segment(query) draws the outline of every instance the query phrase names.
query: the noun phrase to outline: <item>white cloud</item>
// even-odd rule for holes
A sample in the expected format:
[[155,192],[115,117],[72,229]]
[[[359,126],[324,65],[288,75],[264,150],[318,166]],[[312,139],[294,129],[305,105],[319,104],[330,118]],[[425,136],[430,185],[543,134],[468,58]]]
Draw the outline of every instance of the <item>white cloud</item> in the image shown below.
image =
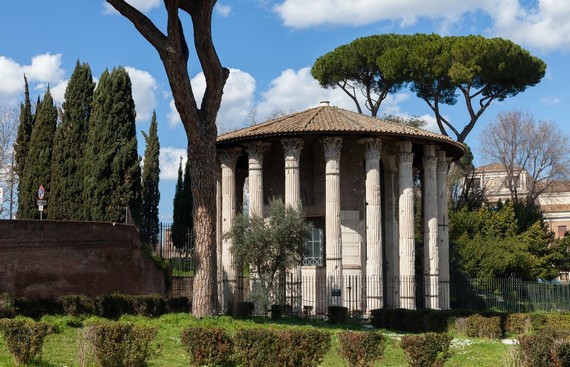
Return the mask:
[[[127,0],[126,2],[142,12],[146,13],[155,8],[160,6],[160,0]],[[105,1],[103,4],[105,14],[119,14],[110,4]]]
[[217,3],[215,7],[215,10],[218,15],[222,17],[227,17],[232,14],[232,7],[229,5],[224,5],[220,3]]
[[[220,109],[218,113],[217,124],[219,132],[223,132],[242,127],[253,107],[253,101],[256,84],[255,79],[249,74],[237,69],[230,69],[230,75],[225,85]],[[191,80],[192,87],[197,100],[198,105],[200,105],[206,84],[204,74],[201,72]],[[180,122],[180,118],[174,104],[174,100],[171,100],[169,106],[168,121],[170,126],[174,126]]]
[[183,160],[183,169],[184,169],[187,157],[187,153],[186,149],[171,147],[161,147],[159,157],[160,176],[160,180],[177,180],[178,174],[178,169],[181,157]]
[[24,89],[24,76],[25,74],[30,85],[30,89],[35,89],[34,84],[40,83],[39,87],[43,88],[46,83],[55,86],[62,82],[65,72],[61,67],[61,54],[54,54],[46,53],[32,57],[30,65],[19,65],[16,61],[0,55],[0,103],[7,105],[11,105],[19,102]]
[[137,122],[150,120],[153,110],[155,110],[157,103],[156,97],[157,81],[150,73],[130,67],[125,67],[125,69],[128,73],[132,83],[133,99],[134,100],[137,114],[136,118]]
[[544,105],[557,105],[561,103],[561,100],[557,97],[544,97],[540,99],[540,103]]
[[64,100],[65,91],[67,87],[69,80],[62,80],[55,85],[51,87],[50,88],[50,92],[54,101],[56,104],[61,106],[63,104]]

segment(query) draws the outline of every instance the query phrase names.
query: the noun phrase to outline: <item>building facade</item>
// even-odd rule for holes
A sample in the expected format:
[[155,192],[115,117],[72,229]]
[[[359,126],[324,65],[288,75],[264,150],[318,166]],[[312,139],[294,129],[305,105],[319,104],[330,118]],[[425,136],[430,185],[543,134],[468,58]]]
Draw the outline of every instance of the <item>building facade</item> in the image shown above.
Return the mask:
[[[462,145],[445,136],[355,113],[321,103],[318,107],[219,136],[217,144],[220,167],[218,190],[218,246],[221,282],[220,301],[223,308],[241,298],[238,284],[242,266],[234,262],[231,255],[231,240],[221,235],[229,230],[238,209],[243,207],[244,187],[248,198],[248,213],[260,216],[266,215],[270,197],[282,197],[286,205],[301,206],[314,228],[305,259],[297,269],[289,269],[299,278],[314,276],[324,280],[312,289],[303,288],[299,295],[298,308],[315,296],[328,298],[328,305],[350,306],[346,291],[351,285],[343,284],[348,274],[361,280],[358,286],[362,293],[360,309],[369,310],[385,307],[415,309],[420,304],[432,309],[449,309],[449,250],[447,228],[447,176],[449,163],[465,153]],[[421,197],[421,233],[416,233],[416,197]],[[416,242],[417,234],[423,237],[423,248],[418,249]],[[421,182],[421,194],[415,194],[417,177]]]

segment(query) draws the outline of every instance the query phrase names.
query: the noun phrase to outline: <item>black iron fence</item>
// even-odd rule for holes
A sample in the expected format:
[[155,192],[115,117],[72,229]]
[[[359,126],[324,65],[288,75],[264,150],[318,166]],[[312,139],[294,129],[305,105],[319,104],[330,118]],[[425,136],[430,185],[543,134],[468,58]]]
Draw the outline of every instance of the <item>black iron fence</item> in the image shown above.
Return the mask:
[[177,276],[186,277],[193,276],[194,271],[193,262],[193,234],[191,229],[180,230],[172,232],[172,224],[166,224],[162,223],[160,229],[159,243],[154,250],[155,254],[168,260],[171,267],[173,276]]

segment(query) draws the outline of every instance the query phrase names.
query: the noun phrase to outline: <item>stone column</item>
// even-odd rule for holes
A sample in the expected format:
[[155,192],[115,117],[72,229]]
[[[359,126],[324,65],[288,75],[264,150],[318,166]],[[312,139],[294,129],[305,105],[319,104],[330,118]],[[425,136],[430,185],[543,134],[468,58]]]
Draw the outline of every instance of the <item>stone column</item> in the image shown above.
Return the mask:
[[224,290],[223,287],[222,256],[222,198],[221,175],[221,168],[216,175],[216,240],[217,248],[216,254],[217,258],[216,260],[218,265],[217,268],[217,279],[218,285],[217,289],[218,293],[218,308],[220,311],[223,304],[223,294]]
[[[341,221],[340,214],[340,155],[342,143],[342,138],[338,137],[331,137],[323,139],[324,153],[326,164],[325,173],[326,177],[325,196],[325,208],[326,212],[325,217],[326,261],[327,289],[331,298],[331,305],[335,305],[339,306],[343,305],[343,282],[342,259]],[[340,296],[334,295],[333,297],[333,292],[340,292]]]
[[366,284],[367,310],[382,308],[384,304],[383,299],[382,264],[382,223],[380,185],[380,162],[382,146],[382,141],[378,138],[370,138],[366,140],[365,164],[366,168],[366,179],[365,183],[366,189],[366,270],[365,283]]
[[[284,149],[285,167],[285,205],[300,209],[302,207],[300,191],[300,156],[303,145],[303,140],[299,138],[290,138],[281,140]],[[292,274],[291,285],[288,289],[288,297],[293,300],[292,308],[298,315],[302,315],[301,263],[300,263],[292,269]]]
[[[221,166],[221,190],[222,202],[221,217],[222,235],[229,231],[236,214],[236,197],[235,174],[235,167],[236,161],[240,153],[240,149],[219,151],[218,155]],[[230,238],[223,238],[222,243],[221,279],[223,288],[221,304],[224,313],[236,305],[238,301],[237,288],[237,283],[239,275],[239,266],[236,265],[230,250],[232,245]]]
[[263,172],[262,168],[263,160],[263,156],[268,150],[271,144],[262,142],[255,142],[246,145],[246,150],[248,154],[248,166],[249,188],[249,216],[255,215],[259,217],[263,217]]
[[423,180],[422,195],[424,207],[423,223],[424,233],[424,285],[425,307],[431,309],[439,309],[439,265],[438,242],[438,198],[436,176],[437,157],[435,155],[435,145],[425,145],[423,152]]
[[414,230],[414,205],[413,182],[413,162],[412,143],[408,141],[400,141],[399,160],[399,232],[400,284],[400,307],[407,309],[416,309],[415,292],[415,253]]
[[449,164],[447,160],[445,151],[438,151],[437,155],[438,159],[437,168],[437,191],[438,213],[438,234],[439,256],[439,265],[440,269],[439,280],[439,300],[441,309],[450,309],[450,292],[449,245],[448,222],[448,214],[447,177],[449,168]]
[[396,158],[393,156],[388,158],[389,166],[384,166],[385,197],[384,208],[385,235],[386,243],[384,244],[386,261],[385,264],[385,274],[384,283],[386,283],[386,296],[384,301],[386,306],[390,308],[399,308],[399,252],[398,248],[399,240],[399,236],[397,214],[397,200],[398,186],[396,164]]

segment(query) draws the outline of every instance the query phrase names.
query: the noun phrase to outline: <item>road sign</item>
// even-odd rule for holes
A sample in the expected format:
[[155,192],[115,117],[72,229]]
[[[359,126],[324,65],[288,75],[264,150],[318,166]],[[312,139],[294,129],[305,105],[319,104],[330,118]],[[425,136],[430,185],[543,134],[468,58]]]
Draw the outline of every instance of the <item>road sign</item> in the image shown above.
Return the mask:
[[39,205],[39,211],[42,212],[44,208],[43,205]]
[[46,206],[47,204],[47,200],[37,200],[37,205],[40,206]]
[[39,189],[38,190],[38,199],[43,200],[45,195],[45,190],[43,186],[44,185],[40,185]]

